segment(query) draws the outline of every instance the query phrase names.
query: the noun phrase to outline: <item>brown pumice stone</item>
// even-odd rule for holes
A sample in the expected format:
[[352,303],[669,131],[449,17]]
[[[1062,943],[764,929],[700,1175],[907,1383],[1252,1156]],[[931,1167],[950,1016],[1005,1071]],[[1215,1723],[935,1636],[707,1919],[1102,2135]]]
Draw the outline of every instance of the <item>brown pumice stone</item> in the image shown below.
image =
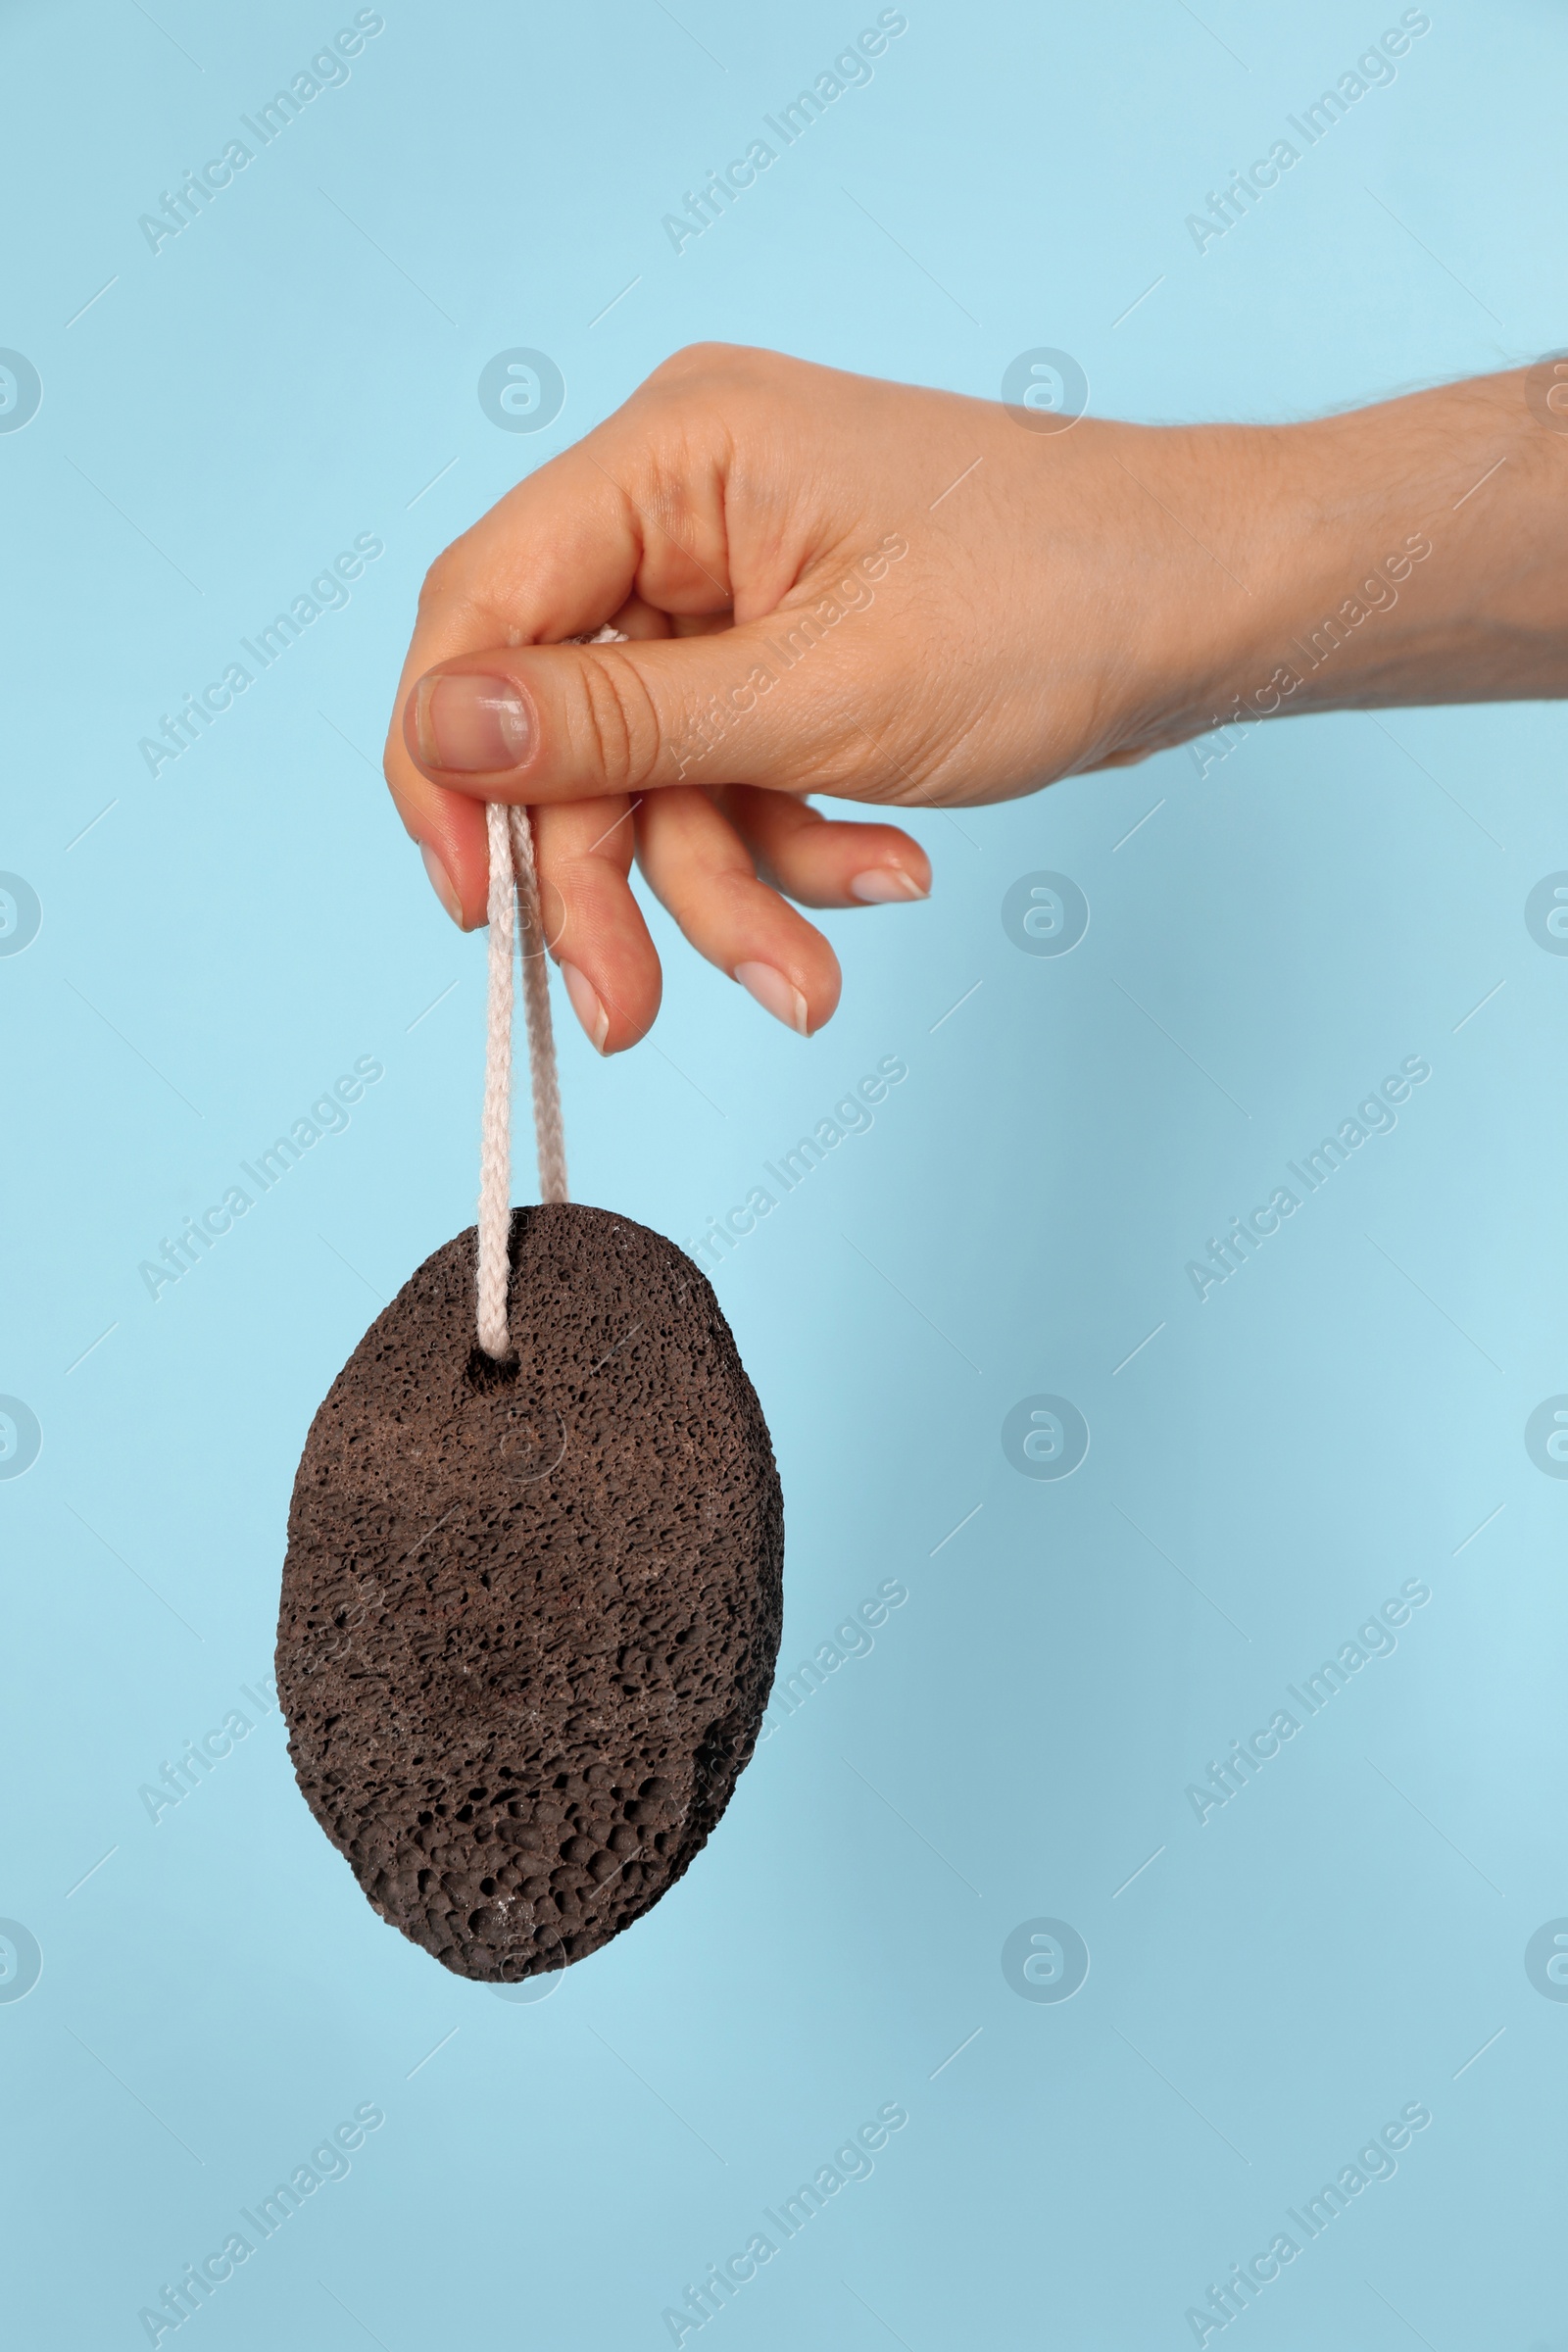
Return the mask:
[[710,1285],[670,1241],[615,1214],[571,1203],[512,1212],[510,1316],[516,1363],[499,1367],[474,1347],[474,1230],[430,1256],[365,1335],[313,1421],[293,1489],[275,1662],[292,1761],[306,1800],[380,1915],[460,1976],[509,1983],[581,1959],[639,1918],[680,1878],[717,1822],[757,1740],[782,1632],[783,1505],[768,1432]]

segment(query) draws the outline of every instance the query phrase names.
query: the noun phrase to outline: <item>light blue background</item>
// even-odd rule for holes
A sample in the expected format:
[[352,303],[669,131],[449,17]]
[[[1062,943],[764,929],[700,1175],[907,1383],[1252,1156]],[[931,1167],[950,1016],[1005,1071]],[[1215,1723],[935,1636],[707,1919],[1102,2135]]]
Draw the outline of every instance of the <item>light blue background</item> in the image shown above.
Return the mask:
[[[295,1791],[275,1713],[155,1827],[136,1793],[270,1668],[287,1495],[309,1417],[382,1298],[473,1213],[484,949],[444,920],[380,787],[377,752],[422,569],[451,537],[688,339],[715,335],[990,397],[1029,346],[1074,353],[1102,415],[1298,416],[1562,345],[1563,18],[1543,0],[1453,7],[1240,227],[1200,257],[1183,220],[1399,16],[1358,0],[1300,10],[911,2],[907,31],[721,223],[676,258],[660,219],[876,17],[872,8],[392,6],[362,57],[177,239],[151,253],[136,221],[353,17],[349,8],[8,4],[0,12],[8,264],[0,334],[41,372],[42,410],[1,445],[4,866],[40,894],[40,935],[0,966],[8,1139],[1,1384],[40,1416],[41,1457],[1,1492],[7,1834],[0,1907],[40,1940],[42,1980],[0,2015],[9,2125],[7,2341],[26,2348],[145,2342],[137,2315],[363,2101],[387,2121],[204,2310],[201,2339],[221,2348],[668,2343],[661,2316],[887,2101],[909,2123],[704,2332],[739,2348],[1190,2344],[1186,2313],[1410,2101],[1434,2122],[1255,2304],[1252,2348],[1568,2345],[1562,2235],[1567,2011],[1526,1981],[1527,1937],[1567,1909],[1561,1484],[1526,1457],[1526,1416],[1568,1383],[1561,1226],[1567,966],[1525,931],[1527,891],[1568,861],[1563,713],[1544,707],[1334,717],[1263,729],[1203,775],[1186,750],[1007,808],[911,820],[937,866],[928,906],[826,919],[847,972],[842,1013],[805,1047],[677,948],[654,1043],[607,1067],[567,1028],[564,1078],[576,1191],[686,1240],[884,1054],[908,1080],[736,1253],[717,1285],[773,1429],[788,1505],[786,1669],[889,1577],[909,1599],[765,1744],[693,1872],[643,1924],[530,2006],[451,1978],[376,1921]],[[1406,1055],[1432,1078],[1241,1275],[1199,1303],[1182,1266]],[[136,744],[362,531],[386,544],[356,589],[156,782]],[[177,1288],[150,1300],[136,1268],[360,1054],[386,1078]],[[1410,1577],[1433,1598],[1247,1791],[1200,1826],[1183,1792]],[[1060,960],[1020,955],[1000,924],[1006,888],[1037,867],[1070,874],[1091,904],[1088,935]],[[495,430],[474,397],[484,362],[517,344],[558,360],[566,407],[534,440]],[[1089,1981],[1061,2006],[1018,1999],[1000,1968],[1007,1934],[1041,1915],[1068,1920],[1090,1946]],[[1093,1436],[1074,1477],[1027,1481],[1002,1455],[1003,1417],[1033,1392],[1072,1398]]]

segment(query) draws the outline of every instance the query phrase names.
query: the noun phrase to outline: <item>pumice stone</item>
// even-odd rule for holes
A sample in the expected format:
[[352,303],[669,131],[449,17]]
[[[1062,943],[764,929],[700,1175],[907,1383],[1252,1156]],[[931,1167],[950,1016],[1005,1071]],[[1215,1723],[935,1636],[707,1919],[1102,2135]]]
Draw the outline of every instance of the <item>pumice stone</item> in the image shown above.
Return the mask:
[[508,1311],[514,1357],[498,1364],[474,1346],[475,1234],[472,1228],[428,1257],[364,1337],[314,1418],[293,1489],[275,1664],[292,1760],[305,1799],[377,1912],[455,1974],[488,1983],[512,1983],[584,1958],[639,1918],[682,1876],[719,1819],[756,1742],[776,1663],[782,1613],[783,1504],[768,1431],[712,1290],[694,1264],[668,1240],[606,1210],[560,1201],[512,1211]]

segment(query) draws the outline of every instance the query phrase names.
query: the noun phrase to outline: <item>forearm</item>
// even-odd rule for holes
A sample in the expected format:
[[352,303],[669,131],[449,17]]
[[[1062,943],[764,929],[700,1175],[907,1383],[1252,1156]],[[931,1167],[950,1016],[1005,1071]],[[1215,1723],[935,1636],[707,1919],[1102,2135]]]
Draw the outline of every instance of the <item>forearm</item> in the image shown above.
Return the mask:
[[1523,370],[1459,384],[1264,435],[1256,460],[1261,494],[1248,553],[1252,559],[1251,595],[1233,602],[1237,642],[1222,665],[1214,716],[1240,704],[1255,713],[1568,696],[1568,437],[1531,408]]

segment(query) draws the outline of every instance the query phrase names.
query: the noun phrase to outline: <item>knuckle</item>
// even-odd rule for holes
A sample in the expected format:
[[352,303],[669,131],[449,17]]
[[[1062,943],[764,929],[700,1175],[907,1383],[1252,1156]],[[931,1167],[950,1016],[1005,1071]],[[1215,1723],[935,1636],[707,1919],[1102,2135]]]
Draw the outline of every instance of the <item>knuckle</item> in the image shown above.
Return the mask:
[[661,409],[674,408],[688,416],[693,403],[707,401],[728,412],[734,404],[750,404],[784,387],[795,364],[777,354],[748,346],[707,340],[682,347],[653,370],[640,390]]
[[653,382],[684,381],[694,375],[719,372],[728,368],[745,356],[744,348],[717,340],[700,340],[682,347],[663,361],[653,372],[649,380]]
[[417,611],[421,616],[426,616],[434,608],[448,602],[455,587],[456,568],[450,548],[435,559],[426,571],[418,592]]
[[443,618],[493,622],[497,615],[492,609],[495,597],[493,566],[487,564],[485,541],[472,529],[447,545],[429,564],[419,590],[417,608],[422,618],[439,612]]

